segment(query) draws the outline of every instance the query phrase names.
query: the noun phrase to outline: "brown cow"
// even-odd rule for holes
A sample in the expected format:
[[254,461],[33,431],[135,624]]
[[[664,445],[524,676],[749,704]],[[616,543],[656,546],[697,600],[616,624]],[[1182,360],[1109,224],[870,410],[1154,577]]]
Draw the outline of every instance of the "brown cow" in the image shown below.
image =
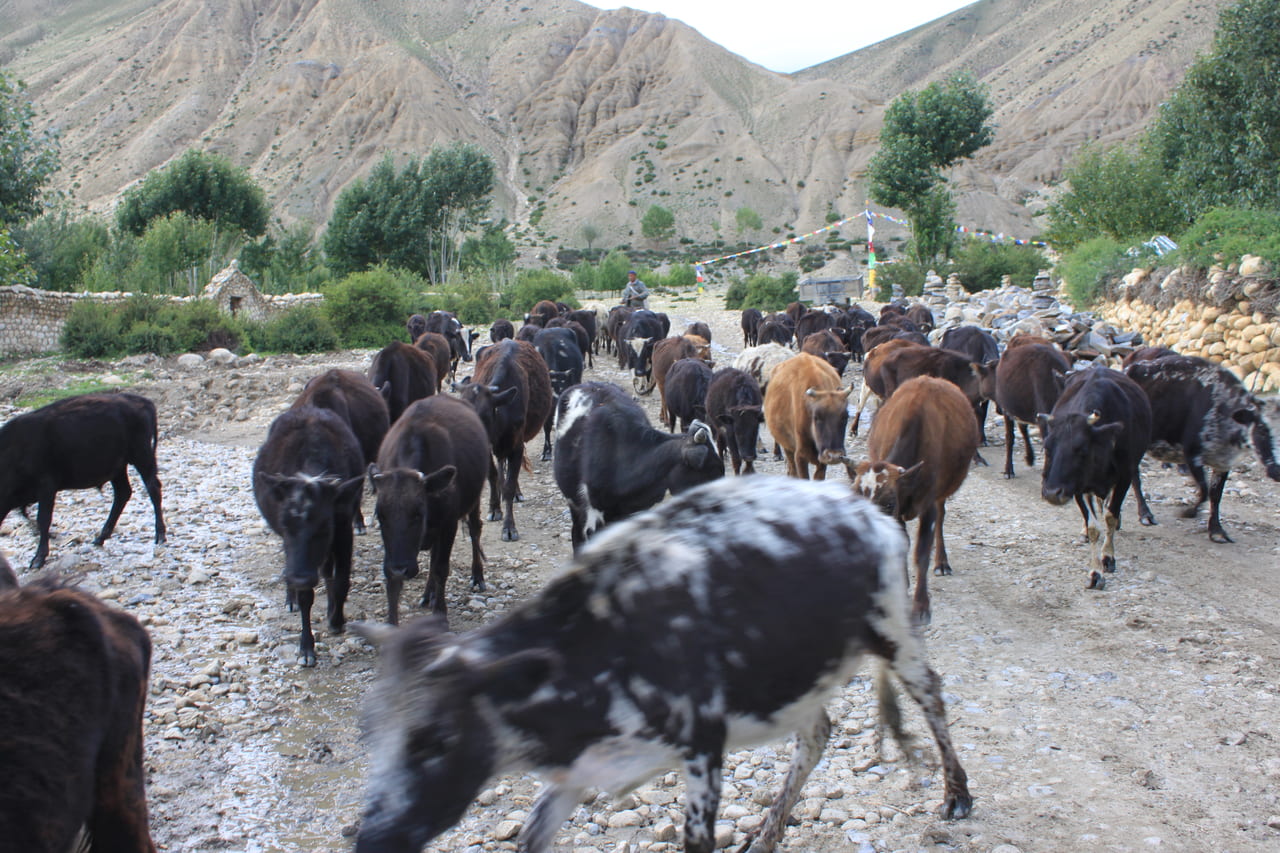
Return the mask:
[[804,337],[800,347],[801,351],[817,356],[826,361],[842,375],[850,359],[850,355],[839,335],[830,329],[814,332]]
[[387,402],[390,422],[394,423],[407,406],[415,401],[437,393],[441,388],[434,359],[423,350],[401,342],[393,342],[376,354],[368,370],[368,378]]
[[415,339],[414,345],[431,356],[436,369],[437,381],[437,392],[442,391],[446,379],[450,374],[452,362],[452,350],[448,339],[443,335],[437,332],[424,332]]
[[784,453],[788,476],[809,479],[808,465],[815,465],[814,480],[825,480],[827,465],[841,461],[844,456],[843,438],[848,419],[847,402],[853,388],[842,389],[839,376],[831,366],[818,357],[803,352],[779,365],[764,395],[764,413],[767,426]]
[[882,371],[883,362],[893,353],[901,349],[909,347],[923,348],[925,346],[906,339],[895,338],[876,345],[866,351],[863,366],[863,383],[858,406],[851,425],[851,434],[856,438],[860,426],[861,416],[872,394],[880,401],[885,400],[886,394]]
[[868,462],[844,461],[856,491],[873,499],[885,511],[903,522],[919,517],[915,547],[916,579],[913,614],[918,622],[926,624],[932,619],[928,586],[929,553],[936,535],[935,574],[951,575],[943,535],[946,499],[962,486],[981,438],[967,398],[951,382],[923,375],[906,382],[883,404],[867,437]]
[[888,400],[903,383],[919,376],[931,376],[949,381],[961,390],[970,403],[975,423],[981,432],[983,425],[980,421],[980,403],[984,399],[982,389],[984,377],[989,377],[996,369],[996,362],[981,364],[974,363],[964,354],[933,347],[902,348],[887,355],[880,365],[880,378],[884,385],[884,398]]
[[[5,783],[0,786],[0,849],[29,853],[57,853],[85,849],[92,853],[154,853],[146,803],[142,729],[152,645],[146,631],[133,616],[55,578],[43,577],[23,587],[0,587],[0,656],[0,767],[4,767]],[[78,839],[84,829],[90,840],[84,847]]]
[[650,388],[657,386],[661,400],[659,420],[666,423],[668,419],[665,396],[665,376],[675,362],[684,358],[697,358],[707,362],[708,366],[714,366],[709,345],[705,339],[694,335],[686,335],[678,337],[665,338],[650,342],[642,349],[639,363],[636,369],[638,374],[648,364]]
[[[1015,421],[1020,431],[1025,445],[1025,456],[1027,467],[1033,466],[1035,459],[1028,428],[1029,424],[1038,422],[1039,416],[1051,412],[1063,390],[1070,364],[1062,352],[1050,346],[1032,344],[1007,349],[1000,361],[993,377],[984,381],[1004,418],[1006,441],[1006,463],[1004,471],[1005,478],[1014,478],[1013,454]],[[1041,429],[1041,441],[1045,437]]]

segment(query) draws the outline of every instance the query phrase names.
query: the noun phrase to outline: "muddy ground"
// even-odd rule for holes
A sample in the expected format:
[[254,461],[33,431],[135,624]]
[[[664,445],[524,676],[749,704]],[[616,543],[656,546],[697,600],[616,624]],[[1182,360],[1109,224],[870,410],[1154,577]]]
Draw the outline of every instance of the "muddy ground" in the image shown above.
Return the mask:
[[[942,788],[934,751],[919,714],[909,717],[921,747],[912,763],[891,747],[882,761],[873,748],[874,701],[868,680],[857,678],[832,702],[833,744],[809,783],[782,846],[793,851],[985,851],[1130,850],[1255,851],[1280,849],[1280,509],[1280,484],[1265,480],[1255,460],[1229,480],[1223,515],[1234,544],[1211,544],[1203,521],[1179,517],[1192,489],[1177,472],[1144,462],[1144,478],[1159,526],[1141,527],[1130,499],[1117,542],[1119,569],[1103,592],[1085,590],[1086,551],[1075,507],[1054,508],[1039,498],[1039,467],[1002,478],[1002,428],[992,416],[987,468],[975,468],[948,508],[946,529],[954,576],[932,579],[933,622],[927,633],[931,661],[944,678],[951,728],[977,804],[970,819],[948,823],[934,816]],[[252,363],[181,370],[174,361],[137,358],[114,364],[72,364],[49,358],[10,366],[0,374],[0,399],[86,378],[135,388],[157,400],[161,418],[160,465],[170,530],[168,546],[153,547],[151,514],[140,482],[113,538],[101,549],[91,544],[110,504],[110,493],[68,492],[58,499],[51,563],[142,618],[156,643],[146,746],[153,834],[161,850],[347,851],[358,819],[365,766],[358,724],[360,700],[376,668],[376,651],[354,636],[330,636],[317,617],[320,666],[305,670],[296,664],[298,617],[284,610],[279,542],[266,530],[253,503],[249,470],[267,426],[313,375],[332,365],[364,370],[372,353],[350,352],[320,357],[271,357]],[[563,567],[569,552],[567,513],[536,441],[517,513],[521,540],[504,544],[497,524],[485,524],[489,593],[469,594],[465,536],[457,547],[448,595],[453,628],[470,628],[515,607]],[[583,805],[556,837],[556,851],[678,850],[683,782],[670,773],[617,802],[602,797]],[[533,777],[495,779],[461,824],[432,845],[439,850],[511,850],[538,788]],[[780,743],[728,758],[720,835],[725,844],[742,842],[785,772],[789,747]],[[374,524],[358,541],[349,619],[384,619],[380,540]],[[721,364],[742,348],[736,315],[709,296],[659,302],[679,327],[693,318],[711,322]],[[16,512],[0,528],[0,548],[23,567],[36,548],[34,535]],[[611,359],[602,356],[588,377],[630,384]],[[781,464],[765,459],[762,471],[781,474]],[[657,399],[644,400],[656,424]],[[0,405],[5,420],[20,409]]]

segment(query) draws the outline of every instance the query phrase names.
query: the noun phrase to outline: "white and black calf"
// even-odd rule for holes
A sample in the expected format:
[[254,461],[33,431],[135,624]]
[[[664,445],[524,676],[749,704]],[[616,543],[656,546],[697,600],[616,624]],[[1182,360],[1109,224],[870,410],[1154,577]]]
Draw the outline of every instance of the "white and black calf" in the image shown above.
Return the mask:
[[709,426],[695,421],[687,434],[672,435],[652,427],[643,409],[620,387],[609,383],[591,382],[572,387],[562,396],[556,412],[554,477],[570,508],[572,544],[575,550],[598,528],[653,506],[669,493],[676,494],[724,475],[724,466]]
[[682,767],[687,786],[684,849],[690,853],[712,852],[725,752],[796,735],[787,778],[748,849],[766,853],[777,846],[805,780],[822,755],[831,727],[824,702],[852,676],[864,652],[882,659],[921,706],[942,755],[944,818],[964,818],[973,806],[965,773],[949,740],[939,677],[926,663],[921,636],[911,628],[904,582],[906,539],[898,525],[841,484],[757,476],[718,481],[689,492],[600,534],[539,596],[502,618],[467,634],[449,635],[434,620],[419,620],[401,630],[378,629],[384,664],[367,703],[371,769],[356,853],[414,853],[457,822],[489,778],[528,769],[548,780],[518,840],[518,850],[539,853],[591,789],[620,795],[673,767]]
[[[1276,460],[1272,434],[1260,401],[1248,393],[1239,379],[1229,371],[1205,359],[1172,354],[1149,361],[1135,361],[1124,372],[1148,393],[1153,412],[1152,444],[1147,453],[1162,462],[1185,463],[1197,487],[1196,501],[1183,512],[1185,518],[1194,518],[1207,498],[1210,504],[1208,532],[1214,542],[1231,542],[1220,521],[1220,503],[1230,471],[1252,443],[1269,479],[1280,480],[1280,465]],[[1142,523],[1155,524],[1138,480],[1134,484]],[[1213,472],[1212,481],[1206,477],[1206,467]]]

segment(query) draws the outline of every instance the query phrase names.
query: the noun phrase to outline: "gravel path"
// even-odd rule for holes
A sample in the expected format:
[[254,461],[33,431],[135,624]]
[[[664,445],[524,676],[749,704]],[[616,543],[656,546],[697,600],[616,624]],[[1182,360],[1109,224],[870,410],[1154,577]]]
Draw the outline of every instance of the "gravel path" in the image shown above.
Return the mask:
[[[783,845],[788,850],[916,851],[1169,850],[1262,851],[1280,848],[1280,614],[1280,489],[1253,465],[1230,479],[1222,515],[1235,544],[1210,544],[1202,522],[1177,517],[1191,489],[1176,473],[1145,462],[1144,479],[1160,526],[1140,528],[1130,501],[1117,542],[1119,570],[1103,593],[1084,590],[1085,549],[1077,512],[1040,501],[1038,469],[1002,479],[999,446],[984,451],[992,467],[975,469],[948,507],[947,529],[954,576],[931,579],[935,619],[927,634],[931,660],[944,679],[952,730],[977,803],[971,819],[947,824],[934,816],[942,788],[931,740],[919,714],[908,715],[921,749],[909,762],[892,746],[877,756],[871,684],[858,677],[832,702],[833,744],[805,791]],[[349,352],[320,357],[271,357],[253,364],[180,370],[173,361],[134,359],[111,365],[78,365],[79,374],[113,377],[158,401],[161,419],[160,464],[170,544],[154,547],[149,505],[139,483],[112,539],[101,549],[90,544],[110,505],[110,490],[63,493],[57,505],[51,564],[139,616],[156,645],[145,742],[154,837],[162,850],[348,851],[359,813],[365,761],[357,730],[361,697],[376,668],[376,652],[354,636],[331,636],[317,618],[319,668],[296,666],[298,618],[284,609],[279,541],[266,530],[253,502],[249,470],[267,426],[312,376],[333,365],[364,370],[371,352]],[[490,592],[467,593],[464,547],[457,552],[449,592],[452,627],[465,630],[514,607],[562,567],[569,552],[567,512],[535,442],[518,515],[522,539],[503,544],[496,523],[484,527]],[[556,851],[678,851],[683,785],[673,772],[616,801],[601,797],[583,805],[557,836]],[[538,788],[536,779],[497,779],[459,825],[431,848],[446,851],[511,850]],[[789,746],[782,743],[728,757],[720,840],[738,844],[757,823],[786,770]],[[358,540],[349,619],[384,619],[380,539],[373,527]],[[721,310],[719,295],[656,304],[672,315],[676,331],[695,318],[710,322],[722,365],[741,347],[736,314]],[[31,530],[16,512],[0,528],[0,549],[24,567],[36,547]],[[0,374],[0,390],[63,381],[44,361]],[[630,382],[603,356],[590,378]],[[765,459],[764,473],[781,473],[781,464]],[[657,399],[644,400],[656,424]]]

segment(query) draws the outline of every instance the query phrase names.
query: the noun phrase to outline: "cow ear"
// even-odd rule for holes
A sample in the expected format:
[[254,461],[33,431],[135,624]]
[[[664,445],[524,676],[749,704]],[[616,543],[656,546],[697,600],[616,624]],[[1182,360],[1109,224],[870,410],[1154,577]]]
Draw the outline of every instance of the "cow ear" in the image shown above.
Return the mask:
[[1246,425],[1254,423],[1257,419],[1257,414],[1251,409],[1247,408],[1238,409],[1232,413],[1232,419],[1239,424]]
[[389,402],[391,400],[392,392],[392,386],[391,382],[387,381],[377,388],[383,399]]
[[358,498],[362,491],[365,479],[364,474],[355,477],[339,483],[336,488],[338,501],[346,501]]
[[719,423],[727,426],[732,425],[733,419],[731,415],[727,414],[720,414],[716,417]]
[[257,475],[259,481],[265,489],[267,489],[276,500],[284,500],[287,490],[286,488],[289,478],[278,474],[267,472],[261,472]]
[[509,388],[498,391],[494,385],[489,388],[493,393],[492,403],[495,405],[501,405],[506,403],[513,399],[518,389],[514,386]]
[[513,702],[529,698],[538,689],[549,682],[561,667],[561,659],[551,651],[539,649],[528,649],[482,665],[474,675],[473,692],[482,694],[500,702]]
[[913,493],[916,489],[916,483],[921,479],[923,472],[923,460],[908,468],[898,470],[896,479],[897,483],[897,488],[908,493]]
[[453,481],[456,474],[456,467],[452,465],[446,465],[430,474],[418,474],[426,492],[431,493],[440,491],[448,487]]

